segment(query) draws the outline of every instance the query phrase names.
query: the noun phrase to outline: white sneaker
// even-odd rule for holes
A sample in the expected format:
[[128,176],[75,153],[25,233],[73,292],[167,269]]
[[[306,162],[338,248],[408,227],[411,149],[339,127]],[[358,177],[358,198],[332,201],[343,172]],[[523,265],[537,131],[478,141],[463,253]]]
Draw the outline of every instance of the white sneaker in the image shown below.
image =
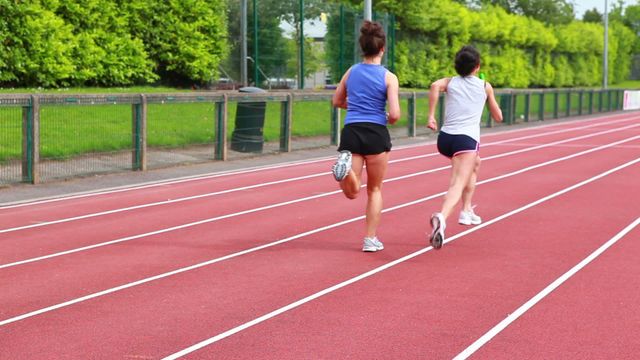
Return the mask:
[[334,177],[336,181],[340,181],[344,179],[348,175],[350,170],[352,166],[352,156],[351,152],[347,150],[342,150],[332,168],[332,172]]
[[471,211],[461,211],[459,216],[458,223],[464,225],[478,225],[482,223],[481,217],[480,217],[474,213],[473,209],[469,210]]
[[373,252],[383,250],[384,248],[383,244],[379,240],[377,237],[370,238],[365,236],[363,246],[362,252]]
[[430,222],[432,227],[432,231],[429,237],[430,243],[435,250],[440,249],[444,243],[445,237],[444,231],[446,226],[443,215],[440,213],[434,213],[431,217]]

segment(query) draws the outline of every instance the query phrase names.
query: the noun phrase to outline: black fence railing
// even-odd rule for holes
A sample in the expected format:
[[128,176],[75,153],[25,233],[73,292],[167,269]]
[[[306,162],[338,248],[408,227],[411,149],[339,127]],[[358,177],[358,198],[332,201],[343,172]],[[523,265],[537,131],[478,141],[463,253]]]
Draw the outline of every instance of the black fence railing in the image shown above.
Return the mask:
[[[333,92],[274,92],[263,93],[209,92],[167,94],[67,95],[0,95],[0,186],[21,182],[34,183],[58,179],[131,170],[140,171],[182,164],[224,160],[335,145],[340,141],[341,111],[330,106]],[[501,89],[496,94],[504,116],[504,125],[621,110],[623,103],[623,89],[561,89],[523,90]],[[428,91],[400,92],[404,115],[391,132],[394,137],[414,137],[429,134],[426,124],[428,105]],[[444,101],[440,101],[436,114],[441,123],[444,117]],[[496,126],[485,110],[483,127]]]

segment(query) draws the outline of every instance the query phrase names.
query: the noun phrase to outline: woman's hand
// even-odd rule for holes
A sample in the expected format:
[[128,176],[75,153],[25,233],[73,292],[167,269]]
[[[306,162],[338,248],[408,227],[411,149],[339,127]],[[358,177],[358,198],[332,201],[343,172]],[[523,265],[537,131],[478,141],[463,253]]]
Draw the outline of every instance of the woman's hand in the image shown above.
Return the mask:
[[434,132],[438,130],[438,125],[437,121],[434,116],[429,116],[427,127],[433,130]]

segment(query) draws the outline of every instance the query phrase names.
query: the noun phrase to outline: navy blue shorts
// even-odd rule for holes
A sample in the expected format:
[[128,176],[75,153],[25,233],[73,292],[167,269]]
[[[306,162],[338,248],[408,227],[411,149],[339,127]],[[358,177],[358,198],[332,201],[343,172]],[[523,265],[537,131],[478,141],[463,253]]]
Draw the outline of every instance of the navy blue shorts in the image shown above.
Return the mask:
[[439,153],[449,158],[451,158],[459,154],[469,152],[479,152],[479,143],[468,135],[452,135],[441,131],[438,136],[437,142],[437,146]]

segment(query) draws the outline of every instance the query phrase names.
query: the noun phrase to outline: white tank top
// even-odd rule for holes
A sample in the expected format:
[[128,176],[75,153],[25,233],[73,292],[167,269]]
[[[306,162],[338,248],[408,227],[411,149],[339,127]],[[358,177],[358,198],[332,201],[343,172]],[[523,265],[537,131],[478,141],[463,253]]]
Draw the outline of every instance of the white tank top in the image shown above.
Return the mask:
[[449,134],[456,135],[461,134],[469,136],[480,143],[480,123],[485,103],[487,98],[484,81],[475,76],[470,76],[464,77],[456,76],[452,77],[447,87],[447,93],[445,97],[445,119],[441,131]]

